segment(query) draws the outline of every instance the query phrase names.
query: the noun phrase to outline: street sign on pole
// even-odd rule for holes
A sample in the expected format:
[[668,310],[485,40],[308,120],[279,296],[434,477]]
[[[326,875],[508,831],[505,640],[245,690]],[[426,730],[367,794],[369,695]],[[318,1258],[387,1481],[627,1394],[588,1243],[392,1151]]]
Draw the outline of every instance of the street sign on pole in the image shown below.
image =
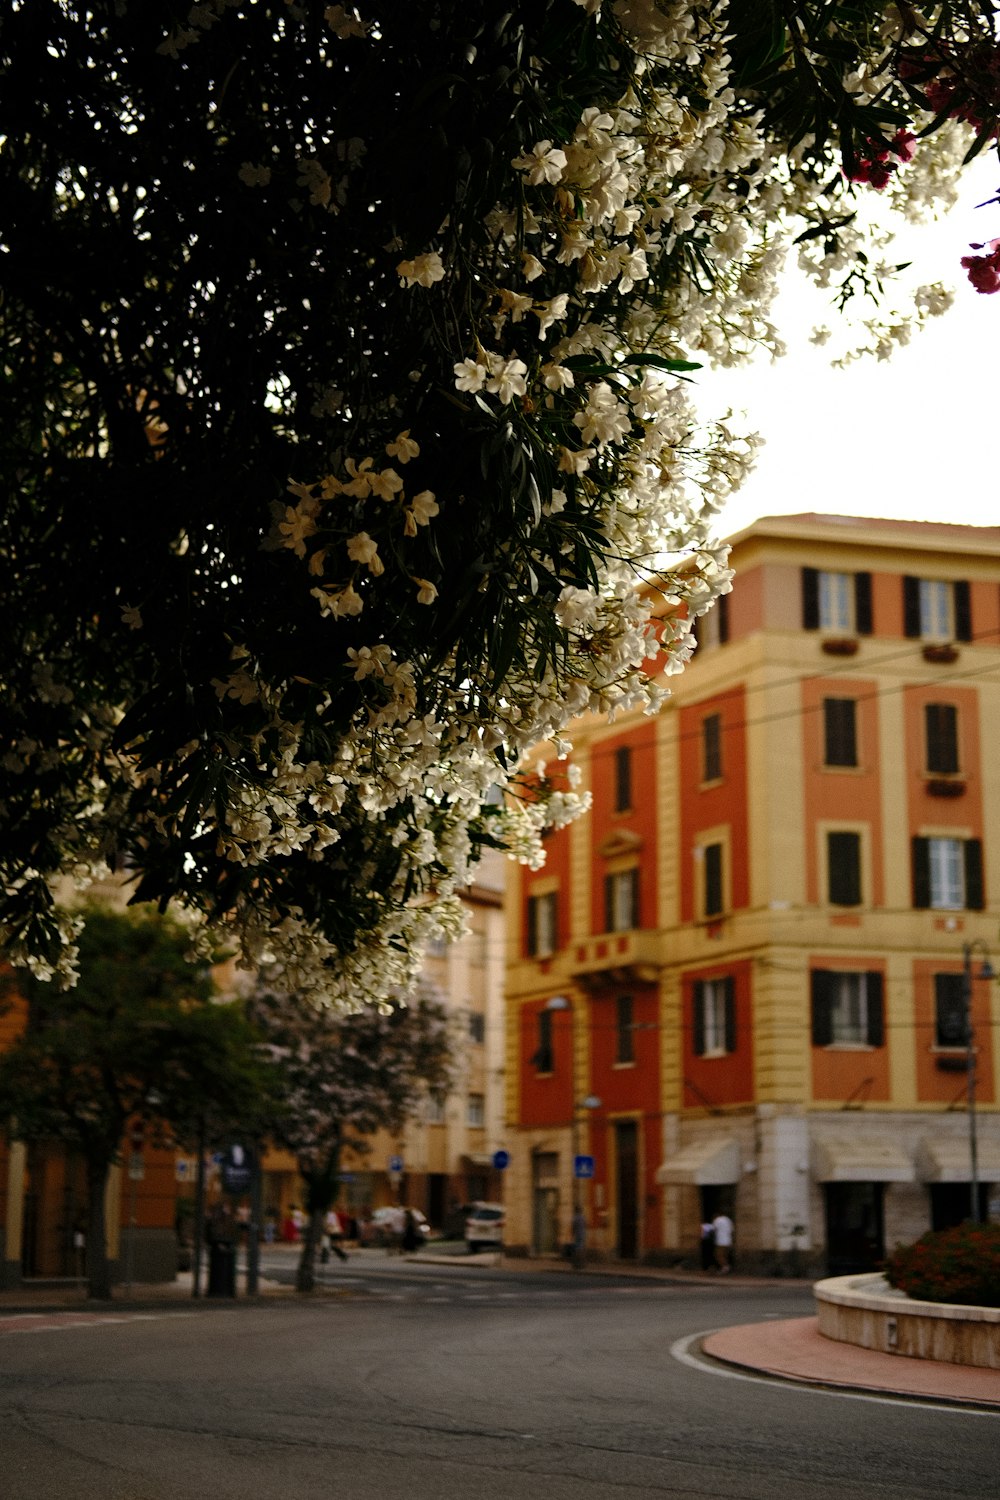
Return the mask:
[[510,1160],[509,1153],[505,1150],[500,1149],[493,1154],[492,1163],[495,1170],[502,1171],[508,1167]]
[[574,1156],[574,1179],[592,1179],[595,1174],[595,1160],[593,1156],[583,1154]]
[[394,1155],[389,1157],[388,1169],[390,1173],[402,1173],[404,1169],[404,1164],[402,1156],[398,1155]]
[[254,1156],[251,1148],[247,1148],[234,1143],[224,1155],[220,1165],[223,1187],[226,1192],[240,1197],[251,1189],[254,1175]]

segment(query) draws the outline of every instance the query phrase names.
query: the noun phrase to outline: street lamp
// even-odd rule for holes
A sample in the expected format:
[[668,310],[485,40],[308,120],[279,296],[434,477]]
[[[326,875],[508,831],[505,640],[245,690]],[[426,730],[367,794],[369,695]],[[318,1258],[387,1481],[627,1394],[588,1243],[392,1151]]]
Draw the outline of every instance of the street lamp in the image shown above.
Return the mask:
[[973,983],[972,960],[973,951],[979,949],[982,955],[982,963],[976,978],[987,980],[995,977],[987,946],[981,939],[973,939],[963,945],[963,991],[966,1055],[968,1129],[969,1127],[971,1216],[973,1222],[978,1223],[980,1219],[979,1203],[977,1125],[976,1116],[976,1064],[972,1010]]
[[[571,1145],[573,1162],[571,1174],[574,1183],[576,1179],[576,1163],[580,1155],[578,1134],[580,1122],[584,1117],[580,1111],[591,1111],[601,1107],[602,1100],[594,1094],[589,1094],[580,1100],[576,1100],[576,1079],[575,1056],[572,1049],[572,1033],[571,1035],[571,1075],[574,1102],[571,1123]],[[574,1012],[573,1002],[565,995],[557,995],[548,1000],[544,1008],[549,1013],[568,1011],[572,1019]]]

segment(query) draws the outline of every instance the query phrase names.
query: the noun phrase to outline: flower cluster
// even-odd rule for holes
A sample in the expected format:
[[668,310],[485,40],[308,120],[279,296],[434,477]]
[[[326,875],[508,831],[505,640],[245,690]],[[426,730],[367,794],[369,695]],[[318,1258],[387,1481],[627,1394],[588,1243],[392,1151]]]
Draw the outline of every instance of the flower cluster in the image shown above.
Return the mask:
[[968,1222],[948,1230],[928,1232],[913,1244],[898,1247],[885,1263],[884,1274],[891,1285],[899,1288],[917,1300],[1000,1308],[1000,1225]]
[[[304,7],[203,0],[155,47],[158,87],[177,92],[174,110],[143,109],[139,8],[124,8],[78,52],[83,78],[106,48],[105,75],[124,91],[108,121],[134,117],[140,153],[101,212],[134,203],[136,243],[154,226],[168,272],[113,291],[108,326],[125,306],[165,363],[137,434],[120,435],[137,392],[117,390],[118,357],[105,381],[48,373],[70,403],[113,391],[110,409],[54,429],[82,434],[72,457],[84,482],[106,461],[116,494],[134,493],[136,453],[148,460],[156,532],[148,557],[111,522],[93,587],[64,630],[57,610],[11,654],[15,726],[0,758],[15,794],[9,827],[35,842],[9,860],[11,952],[54,970],[65,943],[55,914],[61,878],[108,859],[139,871],[138,899],[175,899],[236,936],[246,966],[269,965],[280,986],[342,1008],[408,989],[427,941],[462,930],[460,893],[485,843],[537,865],[544,835],[588,805],[571,778],[526,776],[533,747],[551,741],[566,760],[573,716],[657,710],[692,650],[692,625],[731,585],[725,550],[712,535],[716,512],[752,468],[758,441],[726,415],[703,422],[689,397],[697,370],[783,352],[771,311],[783,264],[794,253],[842,305],[863,292],[882,298],[868,337],[881,356],[948,303],[944,288],[919,288],[908,311],[887,305],[892,234],[864,220],[855,185],[879,188],[887,217],[928,211],[951,194],[972,107],[961,90],[949,99],[951,126],[937,129],[931,95],[945,68],[908,74],[898,61],[926,47],[911,31],[953,18],[943,5],[924,24],[888,4],[877,16],[799,5],[765,61],[749,11],[708,0],[604,0],[515,5],[501,28],[452,0],[425,7],[326,7],[319,27]],[[17,488],[53,494],[50,536],[61,539],[65,481],[32,444],[16,457]],[[185,122],[184,151],[162,132],[165,117]],[[992,291],[996,244],[974,272]],[[33,127],[0,164],[0,176],[34,141]],[[157,149],[167,165],[132,193]],[[66,578],[82,572],[68,537]],[[177,174],[178,156],[211,169]],[[22,383],[44,368],[24,355]],[[203,136],[204,98],[219,102]],[[53,123],[66,88],[53,79]],[[859,143],[844,175],[843,139]],[[42,534],[30,506],[23,536]],[[231,226],[216,243],[204,226]]]

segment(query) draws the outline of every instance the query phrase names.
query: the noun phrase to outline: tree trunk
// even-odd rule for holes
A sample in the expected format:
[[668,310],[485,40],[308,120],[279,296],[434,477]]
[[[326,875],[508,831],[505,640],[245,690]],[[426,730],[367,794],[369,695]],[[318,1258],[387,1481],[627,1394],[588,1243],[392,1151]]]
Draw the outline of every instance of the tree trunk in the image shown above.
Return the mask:
[[306,1207],[308,1218],[296,1278],[296,1290],[305,1294],[315,1289],[315,1266],[316,1254],[323,1236],[325,1217],[337,1197],[340,1156],[340,1143],[339,1138],[320,1167],[313,1162],[307,1163],[299,1162],[300,1173],[306,1185]]
[[110,1263],[107,1252],[107,1227],[105,1209],[105,1194],[110,1171],[110,1161],[87,1159],[86,1172],[88,1199],[88,1231],[85,1249],[89,1298],[97,1300],[110,1300],[112,1295]]

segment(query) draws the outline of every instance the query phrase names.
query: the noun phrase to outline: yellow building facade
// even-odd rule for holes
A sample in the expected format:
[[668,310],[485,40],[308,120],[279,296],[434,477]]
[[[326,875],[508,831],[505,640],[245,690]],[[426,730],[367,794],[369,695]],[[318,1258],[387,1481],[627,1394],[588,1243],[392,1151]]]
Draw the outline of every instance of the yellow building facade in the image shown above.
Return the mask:
[[1000,959],[1000,529],[806,515],[763,519],[733,538],[734,588],[699,625],[699,647],[658,718],[580,723],[573,753],[594,798],[588,817],[550,839],[549,864],[512,880],[508,903],[508,1117],[513,1127],[508,1240],[541,1250],[566,1239],[573,1202],[585,1208],[589,1247],[610,1255],[695,1261],[702,1222],[723,1210],[736,1222],[736,1262],[763,1270],[802,1266],[834,1273],[875,1264],[897,1243],[975,1212],[1000,1218],[1000,992],[983,967]]

